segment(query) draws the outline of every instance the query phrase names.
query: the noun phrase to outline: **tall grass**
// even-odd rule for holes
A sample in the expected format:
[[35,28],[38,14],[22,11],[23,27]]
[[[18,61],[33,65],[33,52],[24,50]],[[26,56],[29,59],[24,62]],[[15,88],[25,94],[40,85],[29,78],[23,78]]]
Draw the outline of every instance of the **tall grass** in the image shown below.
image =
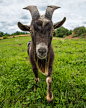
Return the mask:
[[56,40],[56,37],[52,42],[55,54],[54,65],[53,63],[52,82],[52,89],[54,97],[54,99],[52,103],[48,103],[45,98],[47,93],[47,90],[46,77],[44,76],[39,72],[39,77],[40,79],[38,85],[37,83],[38,89],[34,92],[35,81],[34,80],[35,77],[32,71],[30,61],[29,63],[27,52],[27,43],[32,39],[29,37],[19,37],[17,38],[12,38],[4,40],[0,40],[0,108],[86,108],[86,39],[70,40]]

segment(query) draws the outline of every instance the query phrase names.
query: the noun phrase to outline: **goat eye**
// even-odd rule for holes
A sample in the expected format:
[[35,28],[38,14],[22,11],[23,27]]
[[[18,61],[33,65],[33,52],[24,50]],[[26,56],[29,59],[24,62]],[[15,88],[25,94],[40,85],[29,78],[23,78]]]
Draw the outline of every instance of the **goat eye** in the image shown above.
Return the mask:
[[54,34],[54,31],[52,31],[52,34]]
[[31,29],[30,31],[31,35],[33,33]]

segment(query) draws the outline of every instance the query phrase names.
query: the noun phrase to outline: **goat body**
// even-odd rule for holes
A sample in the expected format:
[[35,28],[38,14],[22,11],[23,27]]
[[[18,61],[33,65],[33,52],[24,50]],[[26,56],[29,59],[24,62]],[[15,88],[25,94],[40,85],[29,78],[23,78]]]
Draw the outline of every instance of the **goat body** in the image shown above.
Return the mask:
[[54,24],[52,22],[52,15],[54,10],[58,8],[59,8],[61,7],[53,6],[49,6],[47,7],[45,15],[42,15],[40,16],[39,12],[36,6],[29,6],[25,8],[23,8],[29,10],[32,16],[32,21],[30,26],[24,25],[22,23],[18,22],[18,26],[21,30],[26,31],[30,31],[31,33],[31,38],[32,38],[31,42],[28,43],[28,47],[27,51],[29,56],[31,65],[32,65],[32,69],[35,75],[35,80],[37,83],[39,79],[38,74],[38,68],[42,74],[46,75],[47,90],[47,94],[46,98],[48,102],[51,102],[53,100],[53,96],[51,88],[51,83],[52,81],[51,76],[53,68],[54,53],[53,50],[51,43],[53,35],[54,29],[58,28],[59,27],[65,22],[66,18],[64,16],[63,20]]

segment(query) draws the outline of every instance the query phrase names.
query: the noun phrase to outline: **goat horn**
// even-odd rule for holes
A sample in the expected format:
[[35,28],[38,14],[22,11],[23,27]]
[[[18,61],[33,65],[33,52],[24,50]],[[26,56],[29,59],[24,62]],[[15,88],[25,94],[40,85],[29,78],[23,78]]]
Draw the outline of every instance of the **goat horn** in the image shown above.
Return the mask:
[[49,19],[50,21],[52,19],[52,15],[55,9],[61,8],[57,6],[52,6],[54,5],[51,6],[47,6],[46,13],[45,12],[45,17]]
[[29,10],[32,16],[32,20],[35,20],[39,18],[40,16],[39,12],[36,6],[28,6],[22,9],[25,9]]
[[63,20],[62,20],[59,22],[53,24],[54,28],[55,29],[63,25],[63,24],[66,20],[66,17],[64,17]]

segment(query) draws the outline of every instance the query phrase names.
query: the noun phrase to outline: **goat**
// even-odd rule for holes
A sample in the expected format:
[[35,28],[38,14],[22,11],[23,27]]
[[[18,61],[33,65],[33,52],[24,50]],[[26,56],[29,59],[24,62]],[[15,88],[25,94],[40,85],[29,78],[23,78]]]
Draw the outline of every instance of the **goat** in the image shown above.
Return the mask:
[[53,49],[51,43],[53,35],[54,29],[59,28],[57,27],[63,26],[61,25],[65,22],[66,18],[65,16],[63,19],[63,20],[54,24],[53,25],[52,19],[52,15],[55,9],[59,8],[61,7],[55,6],[47,6],[47,8],[45,14],[46,15],[40,15],[38,10],[36,6],[28,6],[22,9],[26,9],[29,10],[32,16],[32,21],[30,26],[24,25],[22,23],[18,22],[18,26],[21,30],[26,31],[30,31],[32,40],[31,41],[28,45],[28,50],[27,50],[30,60],[31,66],[32,64],[32,69],[35,75],[35,81],[38,82],[39,80],[38,74],[38,70],[40,70],[41,73],[45,75],[46,75],[47,90],[47,94],[46,98],[48,102],[51,102],[53,100],[53,96],[51,88],[51,83],[52,81],[51,76],[53,67],[54,55]]

